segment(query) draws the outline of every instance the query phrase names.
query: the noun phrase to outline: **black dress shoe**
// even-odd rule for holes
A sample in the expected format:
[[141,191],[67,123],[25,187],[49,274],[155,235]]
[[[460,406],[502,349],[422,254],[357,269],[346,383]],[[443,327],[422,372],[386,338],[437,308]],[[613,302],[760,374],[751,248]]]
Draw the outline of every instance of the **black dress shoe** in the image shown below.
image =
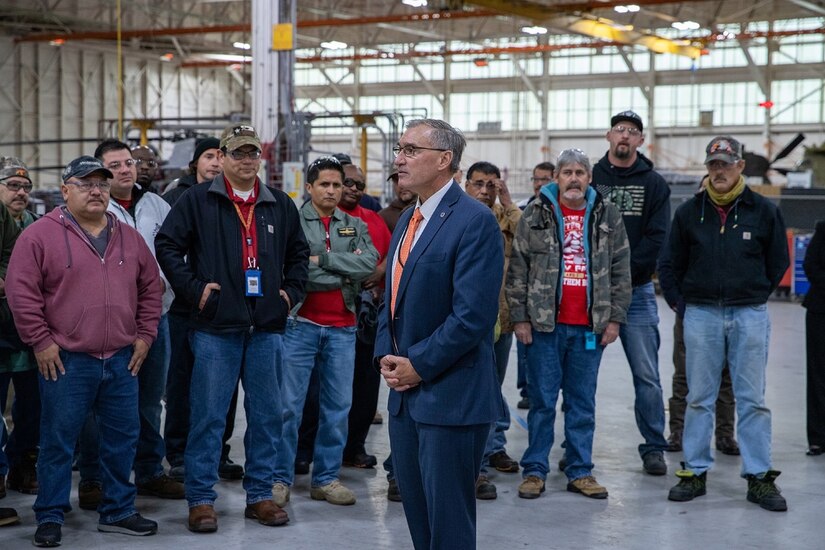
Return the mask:
[[352,456],[345,456],[342,462],[344,466],[359,468],[372,468],[377,465],[377,458],[373,455],[365,453],[358,453]]
[[294,464],[294,473],[297,475],[307,475],[310,471],[310,466],[311,462],[303,460],[296,460]]
[[725,455],[736,456],[740,455],[740,450],[738,445],[735,439],[731,437],[722,437],[716,439],[716,449]]
[[497,498],[497,493],[495,485],[489,481],[488,477],[484,474],[480,474],[475,485],[475,495],[477,499],[484,500],[492,500]]
[[402,499],[396,480],[391,478],[388,482],[387,497],[389,501],[396,502],[401,502]]
[[236,464],[229,458],[227,457],[221,460],[218,471],[220,479],[229,480],[241,480],[244,476],[244,468],[240,464]]
[[806,450],[806,455],[811,456],[817,456],[822,455],[825,451],[825,447],[823,447],[816,445],[810,445],[807,451]]
[[40,547],[56,547],[61,545],[61,524],[54,522],[49,522],[38,525],[33,541],[33,545]]

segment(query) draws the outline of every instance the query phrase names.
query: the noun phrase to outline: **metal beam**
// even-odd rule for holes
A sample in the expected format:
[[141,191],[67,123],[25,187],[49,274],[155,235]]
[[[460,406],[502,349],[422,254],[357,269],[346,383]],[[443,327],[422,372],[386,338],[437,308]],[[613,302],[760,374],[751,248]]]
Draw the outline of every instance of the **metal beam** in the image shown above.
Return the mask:
[[629,71],[636,81],[641,92],[648,102],[652,101],[650,90],[646,83],[635,69],[624,48],[620,47],[618,51]]
[[352,94],[348,95],[343,93],[343,92],[336,82],[330,77],[324,68],[319,68],[319,70],[329,83],[330,88],[353,110],[355,110],[355,105],[351,98]]
[[825,16],[825,7],[813,3],[805,0],[787,0],[790,2],[802,8],[822,16]]
[[753,59],[748,48],[749,41],[745,40],[741,40],[739,43],[740,47],[747,62],[747,66],[753,79],[759,86],[764,96],[769,97],[770,95],[770,89],[767,83],[766,75],[759,68]]
[[432,96],[436,98],[443,107],[445,102],[444,95],[439,93],[438,91],[425,75],[423,73],[418,66],[417,62],[411,62],[410,64],[415,72],[419,77],[421,82]]
[[542,93],[535,86],[521,65],[519,60],[513,57],[513,64],[519,74],[520,78],[528,89],[534,96],[541,105],[544,102]]

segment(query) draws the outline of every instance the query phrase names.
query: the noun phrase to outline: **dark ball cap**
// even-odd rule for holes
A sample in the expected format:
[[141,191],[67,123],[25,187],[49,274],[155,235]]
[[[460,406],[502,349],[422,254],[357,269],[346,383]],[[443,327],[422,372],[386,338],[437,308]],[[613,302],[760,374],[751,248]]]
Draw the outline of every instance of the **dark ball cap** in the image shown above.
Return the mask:
[[735,163],[743,158],[744,150],[742,144],[732,136],[726,135],[714,137],[709,143],[706,148],[706,154],[705,165],[715,160],[721,160],[726,163],[731,164]]
[[611,127],[615,126],[620,122],[629,122],[634,124],[638,127],[639,131],[643,131],[643,123],[641,118],[638,114],[631,110],[627,110],[616,114],[611,118]]
[[337,153],[333,155],[331,156],[340,162],[339,163],[343,166],[353,164],[350,156],[344,153]]
[[70,162],[65,168],[62,175],[62,179],[64,183],[74,177],[81,178],[89,175],[95,172],[100,172],[109,179],[113,179],[113,174],[103,164],[101,160],[91,156],[81,156]]
[[210,137],[199,140],[196,145],[191,163],[197,163],[201,155],[203,155],[207,150],[212,149],[220,149],[220,139],[213,137]]

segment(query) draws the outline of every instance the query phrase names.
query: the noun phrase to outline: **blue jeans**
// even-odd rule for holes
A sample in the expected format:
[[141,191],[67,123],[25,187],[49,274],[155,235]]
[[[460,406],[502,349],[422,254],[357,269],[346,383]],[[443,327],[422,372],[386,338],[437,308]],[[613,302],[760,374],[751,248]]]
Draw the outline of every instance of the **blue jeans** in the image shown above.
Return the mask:
[[164,441],[160,433],[162,405],[161,400],[164,394],[171,351],[169,325],[167,315],[163,315],[160,319],[157,336],[138,374],[140,431],[134,467],[136,484],[141,484],[161,475],[164,471],[162,463],[165,453]]
[[72,456],[81,430],[90,410],[94,411],[99,431],[100,474],[103,487],[103,499],[98,509],[101,523],[114,523],[134,514],[135,487],[130,480],[139,431],[138,398],[138,381],[127,369],[133,351],[130,345],[107,359],[100,359],[84,353],[61,351],[60,356],[66,372],[55,381],[40,378],[40,394],[42,403],[40,450],[37,465],[39,491],[33,507],[38,525],[49,522],[63,523],[64,513],[71,510],[70,500]]
[[14,430],[8,435],[4,421],[0,421],[0,475],[7,476],[10,464],[14,468],[19,465],[29,453],[37,453],[39,434],[40,410],[40,400],[38,384],[39,372],[35,369],[26,371],[0,374],[0,414],[5,411],[9,385],[13,381],[15,394],[12,409],[12,420],[14,424]]
[[191,382],[190,402],[191,406],[190,428],[184,456],[186,498],[190,507],[206,504],[212,505],[218,496],[213,487],[217,480],[227,413],[239,378],[243,385],[247,427],[244,438],[246,460],[243,484],[246,494],[246,503],[252,504],[272,498],[273,462],[282,428],[282,408],[279,375],[283,358],[283,342],[280,334],[265,332],[236,332],[215,334],[194,330],[190,334],[190,343],[195,359]]
[[[485,449],[481,467],[481,472],[486,474],[489,464],[489,457],[498,452],[504,451],[507,441],[505,432],[509,429],[511,421],[509,407],[502,393],[502,399],[504,402],[504,413],[493,425],[488,438]],[[501,387],[505,378],[513,339],[513,332],[508,333],[502,333],[494,346],[494,351],[499,382]]]
[[644,441],[638,448],[640,456],[655,451],[662,452],[669,446],[664,436],[665,420],[663,394],[660,382],[658,364],[658,353],[660,342],[658,327],[659,320],[653,282],[633,287],[632,299],[627,316],[627,322],[620,327],[620,338],[631,370],[635,392],[635,411],[636,423]]
[[284,340],[285,354],[289,361],[284,367],[282,376],[283,410],[283,432],[276,457],[275,480],[291,486],[293,482],[298,433],[312,369],[317,369],[320,381],[320,411],[318,429],[315,441],[311,485],[316,486],[325,485],[337,479],[347,438],[348,416],[351,403],[355,348],[355,327],[325,327],[289,318]]
[[595,399],[599,367],[604,347],[598,344],[594,350],[585,350],[585,337],[590,331],[589,327],[562,324],[558,324],[553,332],[532,331],[533,343],[527,346],[529,387],[531,407],[528,414],[528,446],[521,460],[524,478],[533,475],[545,480],[549,469],[548,457],[554,441],[554,425],[556,413],[556,405],[560,388],[564,394],[564,429],[566,441],[565,454],[567,465],[565,473],[570,481],[589,475],[592,470],[592,446],[595,427]]
[[759,475],[771,469],[771,414],[765,403],[766,369],[770,331],[770,322],[766,304],[751,306],[713,306],[689,304],[685,312],[684,323],[687,380],[689,389],[683,436],[683,446],[686,468],[699,475],[713,464],[710,442],[714,426],[715,405],[723,369],[727,358],[736,402],[737,418],[737,433],[742,459],[741,475]]

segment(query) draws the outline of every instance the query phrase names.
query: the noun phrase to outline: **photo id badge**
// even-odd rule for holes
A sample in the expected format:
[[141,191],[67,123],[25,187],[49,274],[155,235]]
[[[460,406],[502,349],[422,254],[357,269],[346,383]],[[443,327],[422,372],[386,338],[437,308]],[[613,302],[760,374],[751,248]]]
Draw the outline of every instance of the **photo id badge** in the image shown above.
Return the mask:
[[596,335],[591,332],[585,335],[585,350],[596,350]]
[[254,269],[247,269],[245,272],[245,286],[246,296],[258,297],[263,296],[261,284],[262,282],[261,271]]

